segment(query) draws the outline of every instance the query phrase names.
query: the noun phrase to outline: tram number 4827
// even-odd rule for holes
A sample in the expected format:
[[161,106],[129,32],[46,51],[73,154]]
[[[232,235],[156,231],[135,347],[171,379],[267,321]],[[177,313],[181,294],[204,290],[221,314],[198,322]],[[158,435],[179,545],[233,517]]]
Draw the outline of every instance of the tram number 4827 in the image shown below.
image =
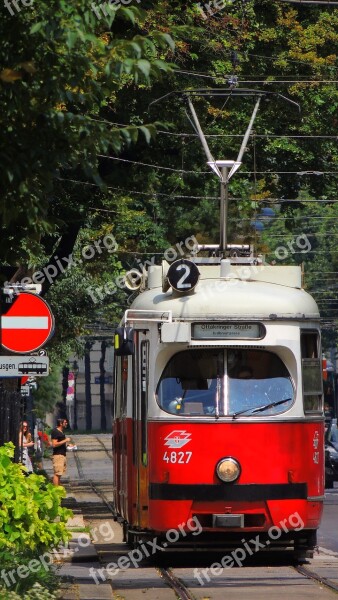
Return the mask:
[[167,450],[164,454],[163,459],[165,462],[174,464],[176,463],[181,464],[185,464],[189,463],[190,460],[192,455],[192,452],[188,451],[183,451],[175,452],[177,451],[167,452]]

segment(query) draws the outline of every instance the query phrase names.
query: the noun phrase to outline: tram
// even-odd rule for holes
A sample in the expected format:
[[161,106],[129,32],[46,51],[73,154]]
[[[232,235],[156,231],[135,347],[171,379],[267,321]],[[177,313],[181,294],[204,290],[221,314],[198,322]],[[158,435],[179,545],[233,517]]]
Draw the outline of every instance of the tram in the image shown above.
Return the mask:
[[[114,495],[116,516],[123,526],[126,541],[133,544],[154,536],[167,549],[207,549],[217,550],[235,548],[259,535],[260,549],[290,551],[298,558],[311,557],[316,544],[316,533],[321,519],[324,496],[324,428],[319,311],[314,299],[302,288],[301,269],[296,266],[272,266],[251,257],[200,257],[197,252],[173,262],[150,266],[142,279],[142,290],[126,312],[115,336],[115,371],[113,435]],[[198,524],[198,530],[193,530],[192,523]]]
[[[220,243],[204,258],[201,246],[174,261],[150,266],[139,280],[139,294],[125,314],[115,336],[115,377],[113,435],[114,478],[116,515],[123,525],[126,542],[135,543],[152,536],[161,541],[163,549],[234,549],[244,544],[248,553],[253,540],[259,542],[259,550],[288,550],[300,559],[313,556],[324,501],[324,427],[319,312],[315,301],[302,287],[301,268],[296,266],[268,265],[243,246],[227,244],[228,182],[240,167],[260,103],[266,94],[263,90],[203,89],[178,91],[191,113],[191,118],[207,158],[207,165],[220,180]],[[193,103],[197,96],[255,97],[256,102],[236,160],[214,160]],[[295,107],[293,100],[269,92],[269,98],[282,99]]]

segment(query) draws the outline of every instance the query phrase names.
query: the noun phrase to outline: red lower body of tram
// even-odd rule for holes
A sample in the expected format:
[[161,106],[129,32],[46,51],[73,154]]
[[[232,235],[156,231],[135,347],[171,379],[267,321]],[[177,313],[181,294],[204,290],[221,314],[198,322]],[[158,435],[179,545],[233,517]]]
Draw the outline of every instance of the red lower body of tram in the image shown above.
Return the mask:
[[[115,500],[117,515],[124,524],[127,541],[142,540],[144,536],[155,535],[164,539],[168,531],[175,530],[169,541],[176,541],[176,547],[187,545],[219,549],[232,547],[256,533],[263,541],[261,548],[290,549],[301,556],[310,556],[316,543],[316,533],[322,514],[324,490],[324,427],[322,422],[214,422],[149,422],[145,431],[141,423],[126,419],[114,421],[113,436]],[[232,484],[221,481],[216,474],[216,466],[224,457],[231,457],[240,464],[240,476]],[[198,536],[195,529],[192,536],[192,523],[198,524]]]

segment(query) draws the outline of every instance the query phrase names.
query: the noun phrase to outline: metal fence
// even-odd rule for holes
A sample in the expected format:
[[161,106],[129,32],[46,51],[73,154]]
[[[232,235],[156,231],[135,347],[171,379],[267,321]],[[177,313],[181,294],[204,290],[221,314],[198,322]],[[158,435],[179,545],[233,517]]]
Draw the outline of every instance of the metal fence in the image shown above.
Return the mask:
[[19,392],[5,389],[2,382],[0,380],[0,446],[7,442],[11,441],[16,445],[15,460],[17,462],[19,457],[18,440],[19,428],[22,417],[23,405],[21,395]]

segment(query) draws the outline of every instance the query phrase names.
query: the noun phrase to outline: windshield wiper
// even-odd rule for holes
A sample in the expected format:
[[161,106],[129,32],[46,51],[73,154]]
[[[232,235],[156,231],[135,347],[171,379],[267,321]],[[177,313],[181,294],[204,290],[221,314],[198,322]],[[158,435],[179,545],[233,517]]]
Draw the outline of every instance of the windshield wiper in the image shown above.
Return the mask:
[[249,412],[253,413],[262,412],[270,408],[283,404],[292,400],[291,398],[287,398],[282,400],[273,402],[256,408],[250,408],[240,411],[237,412],[231,415],[232,417],[233,418],[237,418],[236,417],[246,413]]

